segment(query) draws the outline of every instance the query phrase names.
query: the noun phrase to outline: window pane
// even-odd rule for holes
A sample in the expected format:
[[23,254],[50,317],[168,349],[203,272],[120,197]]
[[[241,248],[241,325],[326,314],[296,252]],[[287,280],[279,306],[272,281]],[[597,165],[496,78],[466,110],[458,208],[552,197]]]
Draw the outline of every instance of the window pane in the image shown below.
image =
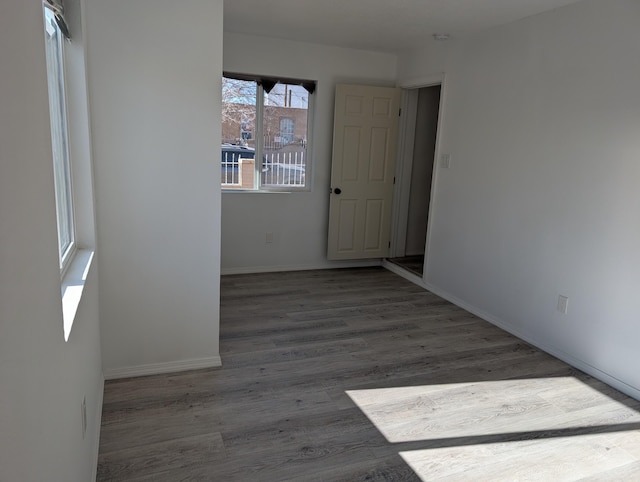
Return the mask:
[[62,35],[56,23],[50,10],[45,8],[46,54],[52,143],[58,236],[60,262],[62,267],[74,243],[73,207],[72,203],[71,182],[68,148],[68,138],[66,117],[64,83],[63,56],[63,42]]
[[309,95],[308,91],[302,86],[277,83],[269,93],[264,93],[263,138],[263,155],[264,163],[261,179],[262,185],[266,187],[282,187],[305,186],[305,177],[307,153],[307,134]]
[[256,81],[247,81],[223,78],[222,85],[222,145],[221,149],[222,161],[222,188],[236,188],[253,189],[255,173],[256,109],[257,85]]

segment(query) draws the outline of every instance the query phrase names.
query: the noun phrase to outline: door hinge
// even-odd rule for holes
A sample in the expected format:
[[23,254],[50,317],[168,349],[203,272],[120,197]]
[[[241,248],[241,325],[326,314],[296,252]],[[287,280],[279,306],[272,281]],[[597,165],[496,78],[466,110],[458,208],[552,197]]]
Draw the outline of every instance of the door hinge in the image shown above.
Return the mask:
[[400,107],[399,109],[399,116],[401,116],[401,112],[402,110]]
[[394,175],[393,180],[393,181],[394,186],[396,182],[396,178]]
[[391,247],[391,243],[389,240],[388,247],[389,249]]

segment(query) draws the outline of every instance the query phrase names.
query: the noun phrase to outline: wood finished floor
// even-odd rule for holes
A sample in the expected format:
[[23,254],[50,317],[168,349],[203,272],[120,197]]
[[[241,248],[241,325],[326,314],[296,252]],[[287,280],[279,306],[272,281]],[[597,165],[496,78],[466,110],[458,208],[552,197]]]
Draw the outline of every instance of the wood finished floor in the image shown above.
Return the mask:
[[98,481],[264,481],[563,480],[640,480],[640,403],[630,398],[382,268],[371,268],[229,276],[222,277],[221,350],[223,368],[110,381],[105,386],[98,472]]

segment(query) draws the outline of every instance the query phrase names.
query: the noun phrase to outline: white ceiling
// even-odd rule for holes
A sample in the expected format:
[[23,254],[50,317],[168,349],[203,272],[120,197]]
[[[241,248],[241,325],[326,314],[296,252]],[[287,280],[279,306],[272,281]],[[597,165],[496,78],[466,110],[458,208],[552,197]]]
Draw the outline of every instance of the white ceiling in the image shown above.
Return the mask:
[[452,37],[479,31],[573,3],[579,0],[266,0],[224,0],[224,31],[235,32],[347,47],[387,51],[396,51],[418,45],[431,38],[433,33],[450,33]]

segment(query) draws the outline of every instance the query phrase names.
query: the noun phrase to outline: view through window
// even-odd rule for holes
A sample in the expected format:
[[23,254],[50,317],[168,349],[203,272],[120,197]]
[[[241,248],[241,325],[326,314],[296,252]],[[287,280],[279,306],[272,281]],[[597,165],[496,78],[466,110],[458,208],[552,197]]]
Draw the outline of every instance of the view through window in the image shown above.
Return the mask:
[[222,144],[221,148],[222,188],[227,189],[258,189],[291,190],[307,187],[307,171],[309,167],[309,114],[313,89],[299,81],[268,81],[258,78],[247,80],[224,75],[222,86]]

